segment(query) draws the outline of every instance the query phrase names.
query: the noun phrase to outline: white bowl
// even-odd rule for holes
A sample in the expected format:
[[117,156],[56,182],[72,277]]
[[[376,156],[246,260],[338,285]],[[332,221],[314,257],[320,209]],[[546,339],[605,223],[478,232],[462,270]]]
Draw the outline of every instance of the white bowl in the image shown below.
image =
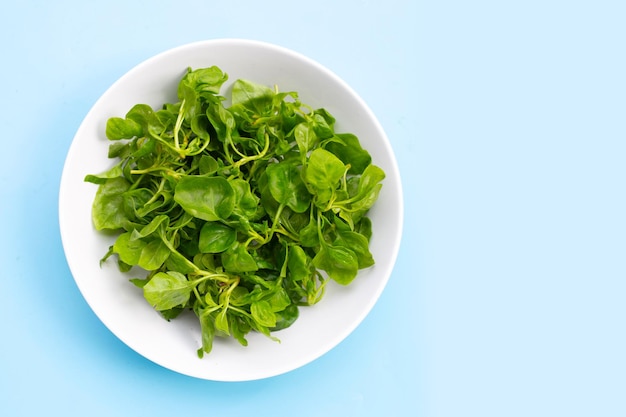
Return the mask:
[[[365,103],[348,85],[327,69],[300,54],[274,45],[247,40],[223,39],[188,44],[162,53],[138,65],[110,87],[88,113],[77,132],[68,153],[61,180],[59,203],[60,229],[67,261],[79,289],[89,305],[107,328],[132,349],[157,364],[183,374],[208,380],[233,381],[255,380],[282,374],[311,362],[337,345],[357,327],[374,306],[390,277],[400,244],[403,218],[403,204],[400,178],[391,146],[380,124]],[[188,67],[199,68],[213,65],[219,67],[230,76],[222,91],[240,77],[271,86],[277,85],[281,91],[297,91],[302,102],[315,107],[324,107],[337,119],[335,131],[355,133],[374,160],[386,173],[379,199],[370,211],[373,229],[370,249],[377,264],[362,271],[349,286],[344,287],[330,283],[323,299],[314,306],[301,308],[298,320],[290,327],[275,333],[280,343],[256,333],[248,335],[249,346],[243,347],[233,340],[217,338],[211,353],[199,360],[196,351],[201,345],[199,326],[192,316],[166,321],[146,302],[140,290],[128,282],[129,276],[118,271],[116,263],[110,261],[100,267],[99,262],[115,238],[94,230],[91,219],[91,208],[97,186],[83,181],[85,175],[105,171],[114,162],[106,157],[109,143],[104,134],[107,118],[114,116],[122,116],[136,103],[145,103],[159,109],[163,103],[176,101],[176,86]]]

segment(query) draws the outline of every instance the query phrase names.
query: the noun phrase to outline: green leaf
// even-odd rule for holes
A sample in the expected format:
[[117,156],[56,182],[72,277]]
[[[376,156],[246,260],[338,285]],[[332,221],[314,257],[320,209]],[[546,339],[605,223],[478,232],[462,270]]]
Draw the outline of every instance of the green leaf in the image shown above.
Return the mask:
[[312,127],[316,135],[321,139],[326,139],[332,137],[334,134],[334,130],[332,125],[334,122],[334,118],[328,114],[325,110],[316,110],[313,115],[312,120]]
[[339,181],[345,173],[345,167],[342,161],[332,153],[321,148],[318,148],[311,152],[306,170],[304,172],[304,178],[310,188],[317,196],[320,203],[324,203],[330,200],[334,191],[337,187]]
[[127,157],[129,153],[130,142],[122,141],[117,141],[110,143],[107,154],[108,158],[118,158],[123,159]]
[[303,213],[310,207],[311,199],[311,195],[305,185],[300,175],[300,172],[294,164],[287,162],[270,164],[266,169],[269,190],[276,201],[287,206],[297,213]]
[[223,143],[227,143],[231,141],[233,132],[236,126],[235,118],[231,112],[220,104],[207,107],[206,114],[216,133],[219,141]]
[[199,68],[194,70],[188,68],[187,72],[181,80],[179,84],[179,97],[182,98],[180,92],[180,86],[187,86],[200,93],[205,93],[218,94],[223,84],[229,77],[217,66],[212,66],[205,68]]
[[270,307],[273,312],[278,312],[283,310],[291,304],[291,300],[285,289],[283,287],[279,287],[266,301],[269,303]]
[[310,262],[310,258],[303,249],[299,246],[291,246],[288,255],[288,266],[289,276],[291,280],[296,281],[302,281],[312,274],[311,273],[309,262]]
[[358,272],[358,259],[353,251],[345,247],[340,246],[322,245],[320,250],[313,259],[313,265],[318,268],[327,272],[329,277],[342,285],[348,285],[356,276]]
[[201,155],[199,162],[199,171],[201,175],[207,175],[215,173],[219,169],[219,165],[217,161],[213,156],[209,155]]
[[345,164],[350,166],[348,173],[353,174],[361,174],[371,162],[371,156],[366,150],[362,148],[358,139],[355,135],[349,134],[336,134],[335,137],[338,140],[330,141],[324,148],[335,155]]
[[372,192],[379,184],[385,177],[385,173],[380,167],[373,165],[368,165],[363,172],[360,178],[358,186],[357,195],[363,197]]
[[144,247],[143,247],[137,264],[144,269],[151,271],[160,268],[167,259],[171,252],[167,245],[159,238],[149,241]]
[[166,103],[163,107],[155,112],[156,117],[160,120],[164,127],[171,129],[175,125],[181,105],[181,103],[176,103],[174,104],[170,103]]
[[153,218],[150,223],[146,225],[139,231],[135,230],[132,235],[132,239],[138,239],[147,237],[155,233],[163,224],[163,227],[168,227],[170,218],[166,215],[158,215]]
[[369,243],[366,237],[358,233],[351,231],[340,231],[334,243],[335,245],[339,245],[350,248],[354,252],[357,257],[359,270],[374,265],[374,260],[368,246]]
[[140,188],[126,191],[123,195],[123,210],[128,213],[133,215],[137,218],[142,218],[147,214],[146,210],[148,202],[153,198],[153,192],[148,189]]
[[142,240],[136,240],[132,239],[132,232],[126,232],[119,235],[113,245],[113,252],[119,255],[120,260],[129,265],[138,265],[142,251],[146,245],[146,242]]
[[227,180],[221,177],[188,176],[181,178],[175,189],[174,200],[186,211],[190,214],[198,218],[208,221],[215,221],[227,219],[233,211],[235,202],[235,194],[233,189]]
[[299,316],[299,310],[297,304],[291,304],[283,310],[275,313],[276,317],[276,324],[271,329],[272,331],[276,331],[284,329],[289,327],[296,321]]
[[229,323],[230,325],[230,329],[234,338],[243,346],[247,346],[248,342],[245,335],[251,331],[251,326],[247,323],[247,318],[236,316],[231,315]]
[[138,159],[150,155],[155,150],[157,142],[155,139],[151,138],[145,139],[139,139],[135,141],[134,145],[136,146],[136,150],[132,153],[132,157]]
[[210,140],[210,135],[208,130],[210,125],[210,123],[206,115],[202,114],[199,114],[191,119],[191,123],[190,125],[192,132],[202,139],[205,140]]
[[359,233],[365,237],[368,241],[371,239],[372,233],[372,225],[371,220],[367,217],[362,217],[362,218],[355,226],[355,231]]
[[92,220],[97,231],[98,230],[110,229],[113,230],[123,228],[127,225],[130,220],[126,214],[124,208],[124,193],[130,188],[130,184],[123,178],[113,178],[100,185],[97,191],[92,207]]
[[140,124],[131,119],[116,117],[112,117],[107,120],[105,133],[108,139],[111,140],[130,139],[134,137],[139,137],[143,136],[143,130]]
[[274,91],[268,87],[263,85],[246,80],[240,80],[242,79],[234,81],[232,89],[232,107],[237,108],[244,108],[255,114],[261,115],[265,115],[271,107],[273,101]]
[[184,310],[184,308],[180,307],[174,307],[174,308],[166,310],[158,311],[165,320],[169,321],[179,316]]
[[130,119],[143,128],[143,135],[148,136],[149,133],[154,136],[160,136],[164,129],[164,125],[163,124],[151,107],[145,104],[136,104],[126,115],[126,119]]
[[[334,125],[336,120],[325,108],[316,109],[313,113],[315,121],[318,126],[327,127],[332,132],[334,132]],[[320,129],[316,128],[317,133],[321,138],[326,139],[328,136],[320,133]],[[325,124],[320,121],[320,118],[324,120]]]
[[379,193],[382,187],[382,184],[377,184],[371,191],[360,199],[351,204],[352,210],[358,214],[364,213],[371,208],[378,199]]
[[132,283],[137,287],[139,288],[143,288],[149,281],[149,279],[145,279],[133,278],[129,280]]
[[189,282],[183,274],[173,271],[167,272],[157,272],[143,288],[144,296],[149,303],[157,310],[167,310],[185,304],[189,301],[191,293],[193,287],[193,283]]
[[305,158],[309,151],[312,150],[319,140],[314,130],[309,124],[305,123],[300,123],[295,127],[294,132],[294,136],[300,153],[303,158]]
[[272,327],[276,326],[276,322],[277,318],[275,313],[272,308],[269,302],[264,300],[260,300],[252,303],[250,308],[252,316],[256,322],[262,326],[267,327]]
[[193,257],[193,263],[201,269],[210,270],[215,270],[216,268],[215,258],[213,254],[205,254],[199,253]]
[[222,253],[221,257],[224,268],[229,271],[234,273],[251,272],[258,270],[258,267],[252,255],[247,251],[245,246],[236,242],[230,248]]
[[[374,204],[377,201],[382,185],[381,181],[385,178],[385,174],[383,170],[374,165],[369,165],[360,176],[356,195],[348,199],[350,211],[350,221],[357,222],[361,219],[362,215],[368,211]],[[346,217],[344,214],[342,217]]]
[[108,170],[96,175],[91,174],[85,175],[84,181],[89,182],[96,184],[104,184],[107,180],[119,177],[121,177],[123,172],[122,167],[121,161]]
[[222,308],[216,316],[215,321],[215,329],[225,334],[226,335],[230,335],[230,333],[227,314],[228,308],[226,308],[228,307]]
[[199,99],[198,94],[191,84],[188,81],[184,80],[179,84],[178,91],[178,95],[181,101],[181,106],[179,110],[180,116],[187,120],[191,120],[197,115],[201,108],[201,104]]
[[313,218],[306,226],[299,230],[299,234],[300,244],[304,247],[315,247],[319,245],[319,239],[317,222]]
[[260,202],[263,209],[272,219],[276,214],[280,205],[274,198],[271,193],[269,188],[266,169],[259,177],[257,184],[257,189],[260,194]]
[[228,226],[217,222],[206,222],[200,230],[198,249],[203,253],[219,253],[225,251],[235,242],[237,234],[235,230]]
[[247,217],[252,217],[257,213],[259,201],[259,198],[252,193],[250,183],[242,179],[234,179],[229,181],[235,193],[235,209],[243,215]]
[[200,322],[201,332],[202,348],[198,352],[198,356],[202,357],[204,353],[209,353],[212,351],[213,343],[216,331],[214,321],[210,314],[206,314],[204,310],[201,309],[196,312]]
[[185,274],[187,274],[195,271],[195,269],[192,262],[179,252],[171,252],[169,256],[166,260],[164,264],[165,268],[169,270],[173,270]]

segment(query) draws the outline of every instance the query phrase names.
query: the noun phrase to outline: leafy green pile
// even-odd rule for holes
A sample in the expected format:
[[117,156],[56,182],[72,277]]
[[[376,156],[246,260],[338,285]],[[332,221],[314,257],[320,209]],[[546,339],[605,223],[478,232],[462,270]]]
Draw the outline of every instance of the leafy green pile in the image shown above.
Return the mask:
[[247,333],[254,330],[273,338],[270,332],[288,327],[298,318],[298,306],[315,304],[322,298],[328,278],[347,286],[356,276],[358,270],[375,264],[369,249],[372,225],[366,214],[378,197],[385,176],[353,134],[334,132],[335,119],[325,109],[313,109],[301,103],[296,92],[283,92],[243,80],[234,81],[230,106],[219,92],[228,75],[216,66],[187,71],[178,84],[178,102],[165,104],[157,112],[145,104],[137,104],[123,117],[113,117],[107,120],[106,135],[111,142],[107,156],[118,161],[111,169],[98,175],[87,175],[84,180],[99,185],[91,210],[96,230],[112,230],[119,235],[101,262],[116,254],[120,270],[127,272],[135,265],[148,272],[146,277],[130,280],[142,289],[146,300],[169,321],[188,308],[197,314],[202,330],[202,344],[198,356],[211,352],[214,337],[231,335],[245,346]]

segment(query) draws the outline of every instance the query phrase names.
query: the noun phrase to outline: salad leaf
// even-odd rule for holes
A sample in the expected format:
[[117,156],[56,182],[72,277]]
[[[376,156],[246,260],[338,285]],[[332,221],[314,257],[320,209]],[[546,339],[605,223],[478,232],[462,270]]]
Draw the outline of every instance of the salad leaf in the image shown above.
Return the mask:
[[117,236],[101,262],[115,256],[120,272],[145,270],[145,277],[132,276],[131,283],[142,289],[145,300],[168,321],[186,312],[197,316],[202,334],[198,357],[212,352],[215,337],[231,337],[247,347],[246,334],[255,331],[277,340],[272,334],[297,322],[300,308],[320,302],[329,280],[345,286],[357,279],[359,270],[375,265],[369,246],[373,227],[367,215],[379,195],[385,175],[353,134],[335,131],[335,118],[324,108],[314,109],[302,103],[296,92],[285,92],[247,80],[234,80],[229,99],[219,93],[229,76],[216,66],[186,71],[178,83],[176,99],[156,109],[141,103],[134,105],[126,114],[109,118],[104,132],[110,143],[107,156],[116,162],[105,172],[87,175],[84,180],[98,186],[91,209],[95,229]]
[[234,209],[235,197],[234,190],[227,180],[221,177],[187,176],[180,179],[175,189],[174,199],[185,211],[198,218],[208,221],[216,221],[228,218]]
[[144,296],[149,303],[158,310],[167,310],[177,306],[184,305],[189,299],[191,295],[192,286],[183,274],[175,271],[170,271],[166,272],[158,272],[143,286]]

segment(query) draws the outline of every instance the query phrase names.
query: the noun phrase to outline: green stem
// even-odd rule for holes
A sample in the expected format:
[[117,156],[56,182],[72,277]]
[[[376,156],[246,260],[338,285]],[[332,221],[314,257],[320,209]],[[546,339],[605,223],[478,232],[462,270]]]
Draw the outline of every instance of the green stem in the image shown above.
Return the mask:
[[181,103],[174,128],[174,141],[176,150],[180,152],[179,136],[179,132],[182,124],[183,118],[183,111],[185,104],[185,99],[183,99]]
[[164,172],[173,177],[178,178],[182,175],[180,174],[167,167],[158,166],[154,166],[152,167],[143,169],[139,169],[131,170],[130,173],[133,174],[147,174],[160,171]]
[[193,270],[192,274],[203,275],[201,273],[206,271],[201,270],[197,265],[187,259],[184,255],[180,254],[177,250],[168,239],[164,236],[160,234],[159,235],[161,239],[171,252],[176,253],[183,259],[186,265]]
[[264,147],[261,151],[261,152],[255,155],[246,156],[241,154],[243,157],[234,164],[235,167],[240,167],[246,163],[252,161],[259,159],[265,156],[265,155],[269,149],[270,139],[269,141],[269,136],[266,132],[264,135],[265,142]]
[[280,228],[275,230],[275,233],[279,233],[290,238],[291,239],[295,241],[299,241],[299,236],[296,235],[292,232],[281,226]]
[[279,223],[279,219],[286,204],[282,203],[281,203],[278,208],[274,217],[273,221],[272,226],[269,231],[265,241],[268,242],[270,241],[276,231],[277,226]]
[[192,289],[195,295],[197,300],[202,304],[202,307],[206,307],[207,305],[203,298],[200,294],[198,290],[196,285],[194,285]]
[[320,282],[319,286],[316,290],[314,294],[314,297],[307,297],[307,301],[308,301],[310,305],[316,304],[318,302],[322,299],[325,292],[325,288],[328,281],[328,279],[326,279],[318,272],[316,272],[316,275]]
[[234,311],[242,315],[246,316],[251,319],[253,319],[252,315],[248,312],[235,306],[229,305],[229,309]]
[[201,153],[207,148],[210,143],[210,136],[209,139],[205,140],[205,141],[202,147],[196,152],[188,153],[187,156],[193,156],[197,155]]
[[[196,269],[193,273],[189,273],[200,277],[194,280],[194,285],[197,285],[209,279],[229,284],[235,281],[226,274],[211,272],[203,270],[192,264]],[[238,278],[234,279],[237,280]]]
[[153,195],[145,204],[146,205],[152,204],[154,202],[160,197],[161,193],[163,190],[165,183],[165,178],[162,178],[157,190]]
[[132,171],[134,170],[131,170],[130,173],[133,174],[140,174],[140,178],[132,183],[129,189],[129,191],[131,191],[137,188],[145,176],[145,173],[140,172],[138,173]]
[[216,305],[216,306],[209,308],[204,309],[202,313],[202,317],[203,317],[207,316],[215,311],[219,310],[221,307],[220,305]]
[[176,148],[178,147],[173,146],[169,143],[159,136],[149,131],[148,132],[150,136],[150,137],[156,140],[163,145],[172,150],[180,154],[180,149]]
[[317,211],[317,227],[318,237],[321,245],[326,243],[322,232],[322,223],[321,225],[322,220],[322,216],[320,211]]

